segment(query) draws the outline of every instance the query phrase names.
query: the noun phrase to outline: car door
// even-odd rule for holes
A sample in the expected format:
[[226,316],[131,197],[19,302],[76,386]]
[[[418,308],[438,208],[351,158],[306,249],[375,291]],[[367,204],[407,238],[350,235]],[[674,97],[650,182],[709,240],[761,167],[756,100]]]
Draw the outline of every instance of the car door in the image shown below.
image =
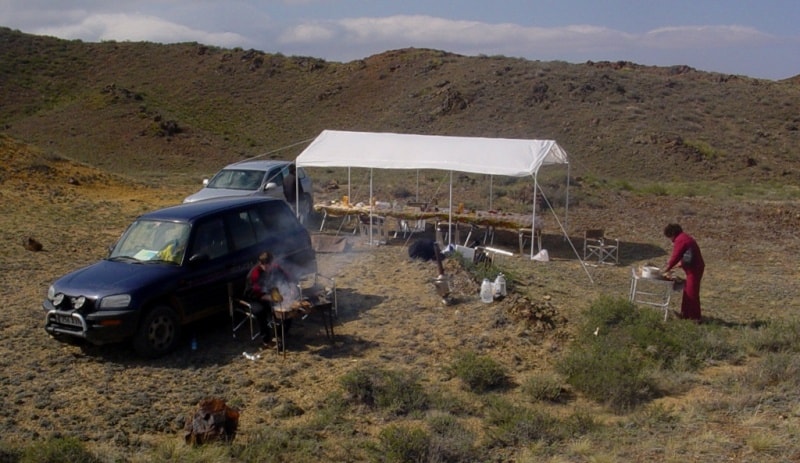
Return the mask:
[[230,243],[224,220],[221,215],[197,223],[193,227],[189,248],[188,258],[184,264],[187,268],[185,276],[179,283],[176,293],[177,302],[184,314],[184,321],[190,321],[202,318],[214,312],[224,309],[227,305],[227,290],[226,285],[230,271]]

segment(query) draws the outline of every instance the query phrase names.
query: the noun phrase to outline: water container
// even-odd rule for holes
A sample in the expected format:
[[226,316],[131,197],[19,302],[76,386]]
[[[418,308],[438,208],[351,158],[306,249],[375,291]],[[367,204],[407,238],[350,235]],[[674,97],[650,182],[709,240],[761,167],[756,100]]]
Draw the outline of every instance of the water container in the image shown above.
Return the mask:
[[480,293],[481,301],[485,303],[491,303],[493,300],[493,284],[488,278],[484,278],[483,283],[482,281]]
[[501,272],[496,278],[493,285],[494,289],[494,298],[497,299],[503,298],[507,295],[506,282],[504,275]]

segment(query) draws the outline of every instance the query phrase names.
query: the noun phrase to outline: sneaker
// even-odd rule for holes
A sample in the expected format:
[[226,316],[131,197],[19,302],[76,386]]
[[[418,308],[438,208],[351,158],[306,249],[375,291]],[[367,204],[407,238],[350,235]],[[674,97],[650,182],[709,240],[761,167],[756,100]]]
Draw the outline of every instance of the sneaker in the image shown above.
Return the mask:
[[272,338],[268,340],[267,339],[266,337],[262,342],[262,348],[267,349],[271,349],[276,347],[279,343],[277,339],[276,338]]

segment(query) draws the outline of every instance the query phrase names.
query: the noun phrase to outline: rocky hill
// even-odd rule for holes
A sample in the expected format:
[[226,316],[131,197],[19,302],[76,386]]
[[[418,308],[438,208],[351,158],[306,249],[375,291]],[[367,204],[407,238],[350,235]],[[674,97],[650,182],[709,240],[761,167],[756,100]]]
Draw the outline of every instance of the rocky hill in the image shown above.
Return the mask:
[[422,49],[395,50],[348,63],[238,49],[225,49],[190,43],[167,45],[119,42],[88,43],[29,35],[0,27],[0,126],[8,136],[37,146],[49,155],[66,157],[118,173],[148,176],[171,172],[179,178],[211,173],[224,163],[264,153],[279,158],[292,158],[323,129],[357,130],[471,136],[556,139],[571,155],[573,175],[629,182],[711,181],[728,183],[773,182],[795,185],[800,178],[796,152],[800,137],[800,80],[772,81],[739,76],[700,72],[686,66],[654,67],[625,62],[543,62],[497,56],[466,57],[442,51]]

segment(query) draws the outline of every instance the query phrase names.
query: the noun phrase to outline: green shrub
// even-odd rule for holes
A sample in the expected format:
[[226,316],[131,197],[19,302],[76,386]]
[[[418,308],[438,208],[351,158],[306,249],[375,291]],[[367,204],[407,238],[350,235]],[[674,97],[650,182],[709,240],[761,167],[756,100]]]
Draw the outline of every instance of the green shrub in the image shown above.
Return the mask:
[[800,321],[796,320],[783,320],[769,321],[757,330],[751,332],[748,337],[748,345],[757,352],[800,352]]
[[380,442],[377,457],[377,461],[392,463],[423,462],[430,461],[428,457],[430,445],[430,437],[427,432],[422,429],[415,427],[396,425],[389,425],[381,430],[378,437]]
[[617,412],[627,411],[646,401],[658,396],[656,384],[651,372],[655,368],[654,364],[629,346],[621,343],[608,336],[594,337],[594,342],[575,344],[558,362],[556,366],[559,372],[566,376],[568,384],[597,402],[604,403]]
[[20,461],[21,455],[21,451],[9,445],[4,442],[0,442],[0,462],[5,463],[15,463]]
[[512,446],[519,446],[538,441],[542,441],[550,444],[562,439],[562,428],[558,420],[541,411],[526,408],[517,406],[500,397],[491,397],[487,405],[487,421],[492,427],[488,432],[493,445]]
[[388,371],[371,367],[366,367],[349,372],[341,378],[341,383],[346,393],[353,402],[381,409],[395,415],[404,415],[414,411],[425,410],[428,405],[428,399],[417,379],[410,373],[405,373],[394,371]]
[[40,442],[34,443],[24,449],[20,463],[98,463],[101,461],[91,454],[80,441],[74,438],[53,438]]
[[457,462],[468,461],[474,457],[474,451],[473,444],[476,439],[475,434],[458,421],[454,416],[446,413],[439,413],[431,416],[426,420],[431,433],[429,445],[429,461],[446,462]]
[[690,321],[664,321],[660,311],[636,308],[628,299],[602,297],[594,301],[583,317],[585,321],[579,329],[579,334],[566,353],[558,361],[557,370],[566,376],[568,383],[594,400],[608,404],[615,412],[628,410],[661,394],[655,378],[659,370],[695,370],[710,360],[738,359],[742,354],[726,337],[720,326],[699,325]]
[[266,427],[250,435],[247,440],[236,441],[232,448],[232,456],[238,461],[246,463],[275,463],[287,461],[298,462],[311,462],[318,461],[322,450],[319,440],[314,434],[300,429],[286,429],[278,427]]
[[564,398],[565,394],[564,388],[559,378],[555,375],[547,373],[537,373],[528,377],[522,384],[522,392],[533,401],[561,402]]
[[796,390],[800,384],[800,360],[794,353],[784,352],[769,352],[763,358],[759,359],[755,367],[751,369],[749,369],[745,377],[746,383],[756,390],[762,390],[769,387],[787,390]]
[[457,377],[461,379],[466,386],[473,392],[485,392],[494,389],[505,387],[508,383],[508,379],[506,371],[504,367],[491,358],[477,355],[475,352],[468,351],[459,355],[450,367],[451,372]]

